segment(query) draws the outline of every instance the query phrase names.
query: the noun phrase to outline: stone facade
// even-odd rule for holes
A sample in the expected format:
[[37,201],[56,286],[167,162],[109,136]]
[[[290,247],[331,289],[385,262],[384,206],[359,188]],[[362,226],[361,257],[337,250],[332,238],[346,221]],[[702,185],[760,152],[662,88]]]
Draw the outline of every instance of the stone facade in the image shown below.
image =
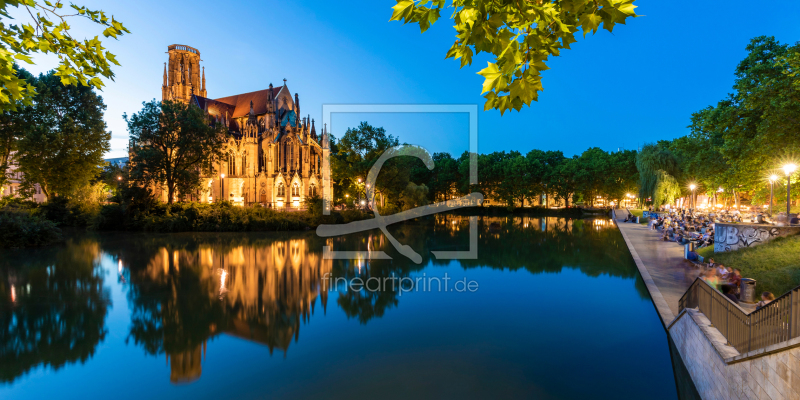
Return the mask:
[[697,390],[703,399],[768,399],[773,400],[800,399],[800,347],[800,338],[746,354],[740,354],[731,346],[726,345],[726,340],[704,315],[698,311],[689,309],[682,312],[668,328],[669,333],[692,379]]
[[741,223],[735,224],[715,223],[715,235],[714,252],[734,251],[746,247],[750,247],[765,243],[779,237],[794,235],[800,233],[800,227],[784,227],[765,224],[747,224]]
[[[9,158],[10,158],[9,166],[5,173],[8,178],[9,178],[6,184],[0,187],[0,197],[11,196],[18,197],[22,197],[23,195],[22,189],[25,179],[24,173],[19,170],[15,160],[16,152],[12,152]],[[43,192],[40,185],[36,183],[33,188],[33,193],[26,199],[41,203],[47,200]]]
[[[193,104],[202,109],[216,122],[228,127],[228,140],[225,146],[225,156],[215,164],[215,174],[203,178],[203,189],[194,197],[203,202],[225,200],[241,205],[258,203],[272,208],[301,208],[308,196],[319,196],[325,199],[332,199],[332,187],[327,160],[329,156],[328,131],[323,127],[321,135],[317,135],[314,120],[309,117],[301,118],[298,93],[291,95],[284,78],[283,85],[253,92],[213,99],[207,98],[205,72],[200,66],[200,52],[192,47],[173,44],[168,47],[169,61],[165,66],[161,99]],[[166,200],[166,193],[161,193],[162,200]]]

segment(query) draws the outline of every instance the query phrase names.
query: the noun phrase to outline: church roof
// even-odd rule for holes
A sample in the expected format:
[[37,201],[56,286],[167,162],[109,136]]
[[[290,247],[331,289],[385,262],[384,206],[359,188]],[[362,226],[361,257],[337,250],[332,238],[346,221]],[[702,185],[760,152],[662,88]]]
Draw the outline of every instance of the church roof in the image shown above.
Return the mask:
[[205,110],[207,105],[208,109],[208,113],[213,116],[224,118],[227,112],[228,118],[232,118],[235,110],[234,106],[226,103],[196,95],[193,95],[196,101],[198,106],[201,110]]
[[[250,103],[252,100],[254,113],[258,115],[267,113],[267,103],[269,99],[269,94],[270,88],[258,91],[230,96],[216,99],[214,101],[227,104],[234,107],[231,118],[236,118],[244,116],[248,114],[250,110]],[[272,88],[273,96],[273,100],[284,86],[282,86]]]

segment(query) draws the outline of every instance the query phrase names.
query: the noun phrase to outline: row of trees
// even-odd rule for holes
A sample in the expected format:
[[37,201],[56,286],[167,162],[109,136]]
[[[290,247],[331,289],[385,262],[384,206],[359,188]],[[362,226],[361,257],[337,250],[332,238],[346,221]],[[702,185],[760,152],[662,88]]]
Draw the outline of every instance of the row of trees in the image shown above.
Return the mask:
[[[775,176],[779,185],[787,179],[781,168],[786,163],[798,163],[798,150],[800,143],[800,43],[791,46],[779,43],[774,37],[761,37],[753,38],[747,48],[748,54],[736,68],[733,92],[714,106],[706,107],[692,115],[689,135],[670,141],[662,141],[644,146],[637,158],[637,165],[640,175],[640,198],[650,198],[655,205],[667,204],[690,192],[689,187],[692,183],[697,186],[696,192],[722,198],[730,205],[738,206],[746,199],[758,204],[768,203],[770,194],[769,176]],[[775,190],[776,201],[786,201],[785,190]],[[800,185],[796,185],[791,197],[800,196]]]
[[[478,169],[478,185],[469,185],[470,153],[464,152],[458,159],[447,153],[433,153],[434,168],[429,171],[420,159],[409,157],[393,158],[384,165],[376,182],[376,190],[392,208],[409,209],[430,202],[443,200],[477,191],[510,207],[525,202],[541,203],[550,198],[566,205],[581,201],[591,206],[598,196],[619,202],[628,193],[635,193],[639,177],[636,167],[636,151],[607,152],[598,148],[590,148],[580,155],[565,157],[561,151],[532,150],[526,154],[515,151],[477,155]],[[344,135],[332,148],[332,174],[337,186],[334,190],[337,202],[348,203],[365,195],[365,180],[370,169],[381,154],[390,147],[399,146],[399,139],[386,133],[383,128],[376,128],[363,121],[359,127],[348,129]]]

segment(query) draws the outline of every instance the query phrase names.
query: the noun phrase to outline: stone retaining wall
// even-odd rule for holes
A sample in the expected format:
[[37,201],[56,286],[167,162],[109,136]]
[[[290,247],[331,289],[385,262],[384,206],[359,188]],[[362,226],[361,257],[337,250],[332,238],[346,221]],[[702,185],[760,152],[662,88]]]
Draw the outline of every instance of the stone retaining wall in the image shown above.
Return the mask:
[[746,247],[750,247],[765,243],[778,237],[794,235],[800,233],[800,227],[783,227],[766,224],[753,224],[739,223],[735,224],[727,223],[715,223],[715,236],[714,253],[737,250]]
[[800,348],[791,346],[800,346],[800,340],[794,340],[747,354],[740,354],[732,347],[725,344],[726,340],[701,312],[694,310],[684,310],[669,327],[668,331],[689,373],[698,392],[703,399],[764,399],[777,400],[800,399]]

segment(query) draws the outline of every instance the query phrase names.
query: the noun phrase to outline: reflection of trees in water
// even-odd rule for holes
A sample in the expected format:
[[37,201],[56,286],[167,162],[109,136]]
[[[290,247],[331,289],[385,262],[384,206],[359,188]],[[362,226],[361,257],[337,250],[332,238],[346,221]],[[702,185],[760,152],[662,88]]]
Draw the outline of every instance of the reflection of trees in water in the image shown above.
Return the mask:
[[[419,266],[398,253],[379,231],[327,239],[318,238],[313,232],[276,235],[256,234],[108,234],[41,251],[20,253],[0,261],[0,366],[0,380],[8,382],[38,364],[59,367],[68,362],[88,359],[105,334],[105,315],[110,304],[96,260],[101,250],[121,260],[132,318],[128,338],[152,355],[167,355],[173,382],[186,382],[199,378],[207,341],[222,333],[249,340],[286,352],[293,340],[298,340],[300,325],[309,319],[319,298],[324,313],[329,287],[336,278],[403,278],[431,263],[441,266],[451,261],[432,258],[431,250],[467,250],[469,239],[468,217],[439,215],[388,227],[399,242],[411,246],[424,257]],[[479,260],[459,260],[467,268],[486,266],[498,269],[524,269],[533,273],[556,272],[573,267],[592,277],[604,274],[626,278],[638,277],[621,235],[612,226],[591,220],[568,220],[557,218],[480,218]],[[349,316],[365,323],[399,305],[399,288],[389,286],[380,291],[356,291],[339,284],[337,304]],[[392,260],[323,260],[321,252],[326,243],[335,250],[381,250],[392,256]],[[635,284],[643,298],[648,295],[639,278]],[[15,302],[11,304],[11,286],[16,287]]]
[[79,361],[83,363],[93,356],[96,346],[106,337],[105,320],[111,302],[107,290],[103,288],[103,276],[98,264],[99,248],[95,242],[84,240],[79,242],[69,241],[63,246],[32,251],[7,251],[0,259],[0,382],[11,382],[37,365],[48,366],[56,370],[67,364]]

